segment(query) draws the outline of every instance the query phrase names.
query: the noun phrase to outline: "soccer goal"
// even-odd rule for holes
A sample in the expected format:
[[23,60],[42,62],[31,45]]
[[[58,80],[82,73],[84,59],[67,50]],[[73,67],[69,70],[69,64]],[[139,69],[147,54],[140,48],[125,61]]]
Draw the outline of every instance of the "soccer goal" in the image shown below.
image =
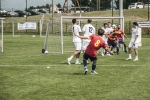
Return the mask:
[[[92,24],[95,28],[97,30],[102,27],[104,23],[111,22],[113,20],[115,24],[121,24],[122,28],[123,31],[124,29],[124,17],[84,17],[78,16],[80,17],[74,16],[61,16],[60,21],[53,23],[53,33],[52,31],[52,27],[49,28],[49,31],[47,36],[46,34],[47,39],[47,43],[45,42],[47,44],[43,44],[47,46],[46,48],[47,48],[46,50],[50,53],[58,53],[62,54],[70,52],[74,52],[75,50],[74,43],[73,45],[72,38],[72,19],[75,18],[79,21],[81,28],[82,29],[84,25],[85,24],[87,23],[87,19],[92,19]],[[118,21],[121,19],[121,22]]]
[[3,52],[3,22],[4,18],[0,18],[0,52]]
[[[118,20],[116,21],[117,25],[119,22],[118,22],[121,18],[121,22],[120,22],[122,30],[124,31],[124,17],[85,17],[81,16],[83,17],[79,16],[81,17],[73,16],[68,17],[70,16],[61,16],[60,21],[60,30],[61,44],[61,54],[63,54],[63,53],[68,51],[69,49],[70,51],[70,47],[68,47],[68,45],[66,41],[67,40],[65,36],[64,35],[64,30],[63,32],[64,27],[63,22],[67,20],[71,21],[71,19],[75,18],[79,20],[80,20],[80,25],[82,29],[82,23],[84,21],[86,22],[84,23],[83,24],[86,24],[87,19],[92,19],[93,20],[92,23],[94,27],[95,25],[96,29],[97,30],[102,27],[103,23],[113,20]],[[68,40],[68,43],[70,43],[73,41],[71,39],[70,42]]]

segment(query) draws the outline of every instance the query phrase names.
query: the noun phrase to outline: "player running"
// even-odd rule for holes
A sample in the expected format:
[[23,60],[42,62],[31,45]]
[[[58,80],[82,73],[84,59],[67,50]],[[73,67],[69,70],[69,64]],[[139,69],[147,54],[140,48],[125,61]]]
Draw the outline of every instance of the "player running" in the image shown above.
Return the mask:
[[84,70],[84,74],[87,74],[88,70],[87,66],[87,62],[85,62],[89,59],[93,62],[92,67],[91,75],[92,74],[99,74],[95,71],[96,67],[97,57],[97,52],[101,47],[106,48],[104,49],[110,53],[110,54],[114,54],[109,50],[108,51],[108,47],[104,40],[103,40],[101,36],[104,34],[104,30],[103,29],[99,29],[98,31],[98,35],[94,35],[94,34],[90,36],[86,37],[88,36],[81,36],[77,35],[77,37],[84,39],[90,39],[91,40],[85,51],[84,56],[83,54],[84,59],[83,60]]
[[81,49],[81,44],[82,46],[81,41],[81,39],[75,35],[80,35],[81,29],[79,25],[77,25],[77,20],[76,19],[72,19],[73,26],[72,27],[73,38],[73,42],[75,46],[76,50],[67,60],[68,60],[68,64],[70,65],[71,64],[71,60],[74,59],[72,58],[76,56],[76,63],[74,64],[80,64],[79,60]]

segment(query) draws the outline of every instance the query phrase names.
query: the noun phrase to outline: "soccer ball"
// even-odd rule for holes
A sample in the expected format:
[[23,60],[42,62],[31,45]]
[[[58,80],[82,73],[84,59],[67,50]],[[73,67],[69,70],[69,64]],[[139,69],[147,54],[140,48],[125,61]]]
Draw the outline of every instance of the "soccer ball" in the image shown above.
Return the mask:
[[43,53],[48,54],[48,51],[47,50]]
[[117,28],[117,27],[114,23],[112,26],[113,29]]

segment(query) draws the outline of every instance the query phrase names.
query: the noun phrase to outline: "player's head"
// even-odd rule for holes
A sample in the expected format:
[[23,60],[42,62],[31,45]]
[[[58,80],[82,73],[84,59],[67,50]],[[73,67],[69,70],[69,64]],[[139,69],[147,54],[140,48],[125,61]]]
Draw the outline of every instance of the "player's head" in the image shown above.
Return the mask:
[[108,27],[111,27],[111,23],[109,22],[107,23]]
[[104,30],[102,29],[98,29],[98,35],[101,36],[104,34]]
[[135,26],[138,26],[138,23],[137,22],[133,22],[134,27]]
[[120,23],[119,25],[118,23],[117,29],[119,30],[121,27]]
[[90,19],[87,20],[88,23],[92,23],[92,20]]
[[72,23],[74,24],[78,21],[76,19],[72,19]]
[[113,32],[112,37],[115,37],[117,35],[114,33]]
[[105,24],[102,26],[107,27],[107,23],[103,23]]

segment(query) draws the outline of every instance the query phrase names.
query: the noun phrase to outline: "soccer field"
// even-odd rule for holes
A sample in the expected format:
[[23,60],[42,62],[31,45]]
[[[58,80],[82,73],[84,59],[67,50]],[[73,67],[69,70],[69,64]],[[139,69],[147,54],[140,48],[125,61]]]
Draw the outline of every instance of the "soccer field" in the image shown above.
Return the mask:
[[[73,52],[66,53],[62,54],[51,54],[53,53],[46,54],[42,54],[42,50],[44,43],[44,39],[39,36],[32,37],[31,35],[23,35],[19,37],[13,37],[10,35],[4,35],[4,53],[0,53],[0,100],[150,100],[150,68],[150,49],[149,38],[142,38],[142,47],[139,47],[139,61],[136,62],[132,61],[128,61],[124,60],[129,56],[121,50],[119,55],[114,54],[113,56],[106,56],[102,57],[99,53],[98,58],[97,67],[96,71],[100,74],[96,75],[91,75],[90,73],[91,65],[91,61],[88,67],[89,71],[86,76],[83,73],[83,65],[75,65],[75,57],[72,61],[72,64],[70,65],[67,64],[67,59]],[[130,39],[125,40],[127,45],[128,45]],[[72,47],[73,43],[67,43]],[[82,61],[82,55],[81,53],[80,62]],[[134,52],[132,52],[133,57],[134,59]],[[68,36],[69,39],[72,36]]]

